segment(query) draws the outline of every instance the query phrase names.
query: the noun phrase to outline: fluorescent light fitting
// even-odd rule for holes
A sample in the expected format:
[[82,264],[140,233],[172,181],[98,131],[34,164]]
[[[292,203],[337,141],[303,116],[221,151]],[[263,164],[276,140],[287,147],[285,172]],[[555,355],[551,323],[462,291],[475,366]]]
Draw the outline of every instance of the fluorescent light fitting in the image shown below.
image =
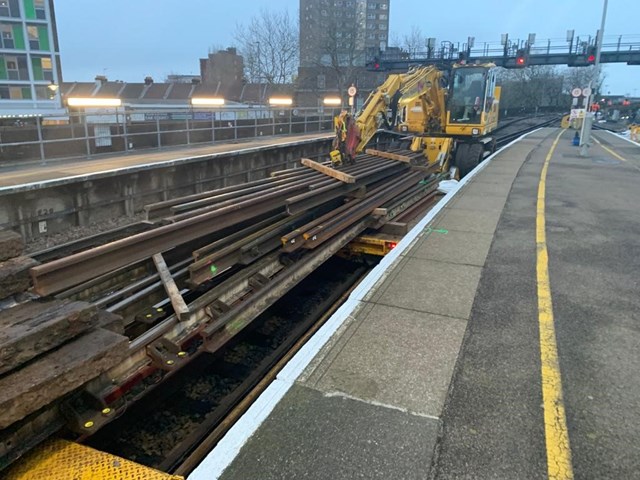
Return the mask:
[[122,105],[122,101],[117,98],[85,98],[74,97],[66,99],[68,106],[75,107],[118,107]]
[[273,97],[269,98],[269,104],[274,105],[292,105],[293,103],[293,99],[291,98],[284,98],[280,97],[280,98],[276,97]]
[[225,98],[203,97],[197,97],[195,98],[191,98],[191,104],[194,105],[208,106],[223,105],[225,104]]
[[339,106],[342,104],[342,100],[340,98],[336,97],[325,97],[324,100],[324,104],[326,105],[330,105]]

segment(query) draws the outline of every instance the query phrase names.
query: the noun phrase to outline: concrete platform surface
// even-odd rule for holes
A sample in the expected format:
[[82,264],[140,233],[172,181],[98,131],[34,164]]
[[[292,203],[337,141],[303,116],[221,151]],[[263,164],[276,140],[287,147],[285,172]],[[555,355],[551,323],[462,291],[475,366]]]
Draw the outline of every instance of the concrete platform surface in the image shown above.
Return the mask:
[[236,142],[223,142],[200,146],[169,148],[161,151],[147,150],[125,154],[103,155],[85,159],[47,160],[44,164],[31,162],[23,165],[8,165],[0,166],[0,189],[25,184],[48,182],[55,180],[77,177],[98,178],[114,171],[133,172],[156,166],[168,166],[195,161],[211,156],[256,150],[269,147],[274,147],[331,138],[328,133],[320,134],[313,134],[289,135],[246,140],[240,140]]
[[[338,316],[345,321],[330,327],[332,335],[309,350],[318,352],[308,361],[302,351],[272,387],[189,478],[258,479],[336,478],[523,479],[548,478],[542,399],[536,269],[536,203],[541,167],[559,130],[550,128],[535,132],[499,153],[458,191],[410,245],[389,258],[396,258],[378,278],[362,282],[368,293],[359,293]],[[640,158],[640,148],[624,151],[622,141],[605,133],[595,134],[604,144],[592,146],[590,159],[576,158],[570,132],[565,132],[551,161],[547,183],[547,241],[558,346],[575,478],[633,478],[640,469],[640,355],[640,294],[640,234],[640,173],[633,167]],[[602,146],[619,151],[624,160],[617,159]]]

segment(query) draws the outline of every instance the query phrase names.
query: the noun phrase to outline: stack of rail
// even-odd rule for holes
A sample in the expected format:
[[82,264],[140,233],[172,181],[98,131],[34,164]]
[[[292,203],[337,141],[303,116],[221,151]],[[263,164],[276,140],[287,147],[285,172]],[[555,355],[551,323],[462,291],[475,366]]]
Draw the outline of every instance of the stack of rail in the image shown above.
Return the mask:
[[[18,422],[0,433],[0,444],[18,446],[40,441],[44,436],[34,434],[34,425],[45,422],[57,428],[65,424],[80,436],[89,435],[110,419],[106,412],[115,412],[150,392],[160,381],[174,373],[200,353],[216,351],[291,288],[370,226],[378,228],[410,210],[414,204],[434,195],[438,178],[433,168],[418,165],[424,159],[420,153],[399,150],[388,152],[371,151],[358,157],[356,164],[338,169],[303,158],[303,167],[273,173],[270,178],[183,197],[145,206],[149,223],[138,233],[30,267],[34,293],[64,305],[82,305],[90,318],[82,323],[86,331],[96,327],[99,309],[122,315],[130,342],[119,334],[117,354],[93,373],[96,378],[69,373],[78,379],[70,388],[59,392],[59,397],[32,405],[29,411],[4,423],[3,428]],[[0,462],[9,462],[20,453],[15,447],[0,451]],[[166,308],[156,308],[159,293],[166,298]]]

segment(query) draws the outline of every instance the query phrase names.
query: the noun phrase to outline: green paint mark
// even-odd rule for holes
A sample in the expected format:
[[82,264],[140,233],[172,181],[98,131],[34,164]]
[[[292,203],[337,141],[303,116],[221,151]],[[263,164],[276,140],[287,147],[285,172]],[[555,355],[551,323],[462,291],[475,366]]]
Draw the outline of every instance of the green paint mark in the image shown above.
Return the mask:
[[429,234],[431,233],[448,234],[448,230],[444,229],[434,229],[430,227],[425,231]]
[[215,265],[211,265],[210,268],[211,274],[214,275],[215,275],[218,269],[217,268]]

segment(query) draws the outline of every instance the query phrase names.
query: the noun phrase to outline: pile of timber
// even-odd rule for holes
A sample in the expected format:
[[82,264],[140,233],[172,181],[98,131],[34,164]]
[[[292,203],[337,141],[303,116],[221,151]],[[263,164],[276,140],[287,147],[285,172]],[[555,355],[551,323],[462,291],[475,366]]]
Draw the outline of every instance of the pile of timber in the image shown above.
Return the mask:
[[123,335],[122,319],[116,315],[100,311],[87,303],[67,300],[49,299],[40,299],[24,294],[31,284],[28,269],[38,262],[23,254],[24,244],[20,235],[11,231],[0,231],[0,430],[0,444],[3,444],[5,429],[69,393],[121,362],[127,357],[128,338]]

